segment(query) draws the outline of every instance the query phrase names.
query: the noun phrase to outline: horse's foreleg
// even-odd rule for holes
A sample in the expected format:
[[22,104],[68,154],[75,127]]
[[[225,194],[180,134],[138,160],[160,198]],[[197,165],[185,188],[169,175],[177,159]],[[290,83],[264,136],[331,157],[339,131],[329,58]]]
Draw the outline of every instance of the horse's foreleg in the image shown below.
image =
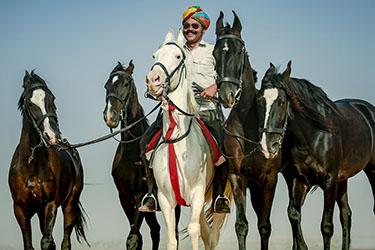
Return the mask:
[[15,216],[20,227],[22,232],[24,248],[26,250],[34,250],[33,246],[32,245],[32,237],[31,224],[30,222],[31,216],[24,211],[22,207],[14,203],[13,207]]
[[41,240],[41,249],[44,250],[55,250],[56,246],[53,239],[53,235],[52,235],[57,213],[57,206],[54,201],[46,204],[44,208],[45,215],[44,218],[45,219],[43,236]]
[[336,200],[338,204],[340,211],[340,220],[342,227],[342,249],[345,250],[345,249],[349,250],[350,244],[350,239],[351,219],[351,215],[352,213],[348,203],[347,188],[347,180],[340,182],[338,186],[338,192]]
[[265,182],[261,184],[263,186],[255,185],[250,186],[251,194],[252,205],[256,213],[258,221],[258,231],[260,235],[261,239],[261,249],[264,250],[268,249],[269,242],[269,238],[271,233],[271,228],[270,215],[276,187],[277,181],[277,173],[273,175],[266,178]]
[[337,180],[337,175],[335,176],[330,176],[326,181],[326,182],[323,187],[324,189],[324,204],[323,215],[321,225],[321,230],[323,237],[324,249],[326,250],[330,249],[331,237],[332,239],[334,227],[333,226],[333,215],[335,202],[337,195],[337,189],[338,185]]
[[229,176],[233,192],[236,208],[236,216],[235,229],[238,241],[238,246],[240,250],[246,250],[246,239],[248,232],[248,222],[246,216],[246,191],[247,185],[246,178],[242,177],[238,174],[231,173]]
[[204,204],[204,193],[205,193],[203,188],[197,188],[193,193],[192,191],[191,197],[193,197],[191,204],[191,216],[190,221],[188,227],[188,232],[192,242],[192,249],[194,250],[198,250],[198,243],[200,228],[199,220]]
[[292,228],[293,236],[293,250],[307,250],[307,246],[304,240],[301,224],[301,210],[304,200],[309,189],[309,186],[299,181],[296,178],[286,179],[288,186],[289,196],[288,215],[290,223]]
[[158,194],[158,196],[159,204],[163,214],[165,221],[167,229],[167,249],[170,250],[176,250],[177,248],[177,243],[175,231],[176,222],[175,219],[175,212],[174,212],[176,204],[170,204],[167,197],[162,193],[161,193],[159,189]]

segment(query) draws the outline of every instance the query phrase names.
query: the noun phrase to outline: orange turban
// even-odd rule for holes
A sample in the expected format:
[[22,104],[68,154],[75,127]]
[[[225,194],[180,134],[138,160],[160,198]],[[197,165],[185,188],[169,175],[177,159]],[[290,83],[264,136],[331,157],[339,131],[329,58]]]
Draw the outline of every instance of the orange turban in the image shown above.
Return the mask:
[[183,25],[186,21],[188,19],[191,17],[197,21],[200,22],[204,29],[208,29],[208,28],[210,24],[210,19],[206,13],[199,7],[201,6],[192,6],[183,12],[183,19],[182,23]]

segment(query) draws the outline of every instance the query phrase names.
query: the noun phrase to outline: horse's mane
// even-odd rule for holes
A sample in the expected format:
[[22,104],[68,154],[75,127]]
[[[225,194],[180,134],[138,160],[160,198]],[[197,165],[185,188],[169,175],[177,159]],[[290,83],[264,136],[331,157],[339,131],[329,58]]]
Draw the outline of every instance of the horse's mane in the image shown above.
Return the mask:
[[306,79],[290,78],[289,84],[284,82],[282,74],[277,73],[271,76],[271,80],[272,84],[279,88],[281,88],[285,90],[288,97],[291,101],[292,106],[305,118],[313,122],[314,125],[321,129],[331,133],[333,132],[333,125],[331,119],[327,116],[332,113],[339,114],[338,110],[335,103],[330,99],[329,99],[327,95],[321,88],[316,86],[307,80]]
[[53,96],[54,98],[54,96],[50,90],[49,90],[45,81],[40,77],[36,74],[34,73],[34,69],[29,76],[30,76],[29,82],[29,86],[28,87],[24,87],[24,90],[19,99],[18,104],[18,110],[20,110],[23,116],[24,112],[24,100],[25,96],[30,89],[32,89],[34,84],[37,83],[41,83],[43,86],[44,84],[43,89]]

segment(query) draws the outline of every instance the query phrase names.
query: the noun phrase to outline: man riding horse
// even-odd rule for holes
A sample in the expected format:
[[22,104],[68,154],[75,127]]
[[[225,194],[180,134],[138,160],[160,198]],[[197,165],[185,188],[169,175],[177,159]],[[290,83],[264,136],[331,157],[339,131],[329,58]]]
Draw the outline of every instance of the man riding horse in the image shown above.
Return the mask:
[[[203,41],[203,37],[210,24],[210,20],[207,14],[198,6],[191,6],[183,14],[183,33],[186,40],[184,47],[184,51],[186,55],[186,66],[189,73],[189,77],[199,108],[198,112],[199,116],[216,140],[216,141],[223,152],[223,128],[221,124],[223,121],[223,115],[216,97],[215,96],[217,91],[215,65],[216,63],[212,53],[215,45]],[[228,165],[222,155],[222,159],[215,164],[215,176],[213,182],[213,206],[214,212],[221,213],[229,213],[230,209],[226,202],[228,200],[223,194],[227,180],[228,172]],[[148,181],[149,191],[145,198],[145,203],[138,209],[143,212],[152,212],[158,209],[155,203],[156,188],[152,169],[148,169]],[[142,150],[145,151],[148,144],[157,132],[163,127],[162,122],[162,116],[160,112],[157,119],[149,128],[141,141]],[[146,166],[148,167],[148,162],[146,160]]]

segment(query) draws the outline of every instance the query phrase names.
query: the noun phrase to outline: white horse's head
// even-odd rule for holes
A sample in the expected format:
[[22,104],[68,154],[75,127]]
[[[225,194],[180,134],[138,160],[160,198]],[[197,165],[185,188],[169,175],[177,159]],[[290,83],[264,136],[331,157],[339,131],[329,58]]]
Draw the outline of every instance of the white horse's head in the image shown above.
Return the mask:
[[146,84],[151,95],[153,95],[157,97],[163,95],[163,88],[175,89],[178,84],[179,73],[184,65],[185,55],[183,49],[183,34],[180,28],[178,34],[177,41],[174,37],[173,30],[170,29],[166,36],[164,41],[159,48],[153,55],[154,60],[154,64],[151,70],[146,77]]

